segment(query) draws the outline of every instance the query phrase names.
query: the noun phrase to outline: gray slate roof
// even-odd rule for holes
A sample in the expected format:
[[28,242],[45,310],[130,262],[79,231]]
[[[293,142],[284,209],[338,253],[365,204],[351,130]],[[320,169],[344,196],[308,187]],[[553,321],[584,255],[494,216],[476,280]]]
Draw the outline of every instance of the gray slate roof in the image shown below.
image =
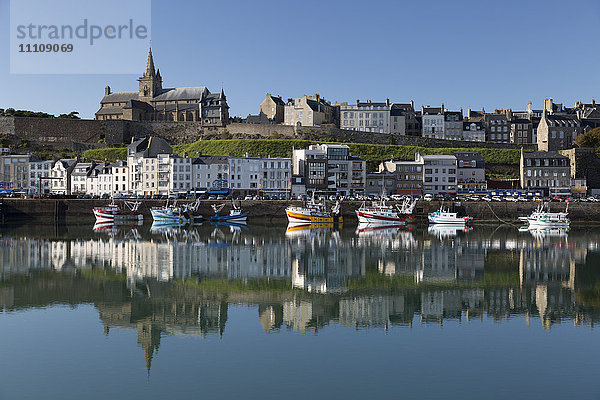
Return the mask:
[[138,100],[139,94],[136,90],[135,92],[131,91],[133,92],[118,92],[112,93],[108,95],[105,95],[101,101],[101,103],[124,102],[126,102],[130,100]]
[[184,87],[182,88],[171,88],[163,89],[160,94],[159,94],[152,99],[152,101],[165,101],[202,99],[206,95],[211,94],[206,87]]
[[560,159],[569,158],[566,156],[564,156],[556,152],[552,151],[544,152],[546,151],[535,151],[533,152],[524,152],[523,154],[524,158],[528,159],[533,158],[545,159],[548,158],[556,158]]

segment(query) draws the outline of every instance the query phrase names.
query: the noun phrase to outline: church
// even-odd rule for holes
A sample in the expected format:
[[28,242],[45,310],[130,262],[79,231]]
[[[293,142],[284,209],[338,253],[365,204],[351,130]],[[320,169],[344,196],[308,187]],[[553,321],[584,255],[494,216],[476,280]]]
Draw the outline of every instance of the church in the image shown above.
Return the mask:
[[100,103],[100,108],[95,114],[95,120],[113,120],[118,119],[136,121],[199,121],[204,126],[222,127],[229,123],[229,109],[223,89],[218,93],[212,93],[205,87],[163,88],[160,70],[155,70],[152,53],[150,48],[148,55],[147,65],[144,74],[138,78],[139,90],[128,92],[112,92],[109,86],[105,86],[105,94]]

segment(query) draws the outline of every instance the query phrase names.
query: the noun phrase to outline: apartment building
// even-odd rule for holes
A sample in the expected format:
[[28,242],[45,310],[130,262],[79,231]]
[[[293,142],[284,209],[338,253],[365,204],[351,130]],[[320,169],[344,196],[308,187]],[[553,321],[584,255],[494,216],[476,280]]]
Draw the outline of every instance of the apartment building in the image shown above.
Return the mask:
[[220,189],[229,187],[229,164],[228,157],[217,155],[215,156],[198,154],[198,156],[193,158],[192,163],[192,170],[193,186],[196,191],[209,191],[212,189]]
[[243,194],[260,194],[279,197],[289,196],[291,191],[291,158],[254,157],[250,157],[247,153],[245,157],[229,157],[229,166],[230,188]]
[[533,124],[531,120],[523,118],[514,118],[514,117],[510,119],[510,142],[517,144],[527,144],[534,143],[533,130]]
[[462,111],[444,111],[444,127],[442,139],[451,140],[463,140],[463,116]]
[[325,194],[350,195],[363,193],[366,181],[366,162],[358,157],[350,156],[348,145],[336,144],[321,144],[317,145],[311,145],[308,149],[294,150],[292,158],[292,175],[305,177],[306,190],[308,194],[314,193]]
[[51,194],[67,195],[71,194],[71,174],[73,170],[78,162],[77,157],[72,159],[60,159],[55,162],[52,168],[51,173],[52,178],[51,185]]
[[548,195],[566,194],[570,193],[571,179],[571,169],[569,157],[561,155],[555,152],[540,151],[528,152],[521,151],[520,166],[520,181],[522,189],[541,190]]
[[456,194],[457,188],[457,158],[453,155],[421,155],[417,153],[414,161],[423,164],[423,194],[443,195],[444,194]]
[[510,137],[509,120],[504,112],[498,112],[491,114],[485,114],[483,120],[486,126],[488,135],[486,141],[490,142],[503,143],[510,143]]
[[574,139],[582,132],[581,123],[575,115],[567,115],[549,114],[545,108],[537,128],[537,140],[538,150],[543,151],[553,151],[567,149],[573,147]]
[[479,193],[487,191],[487,183],[485,175],[485,161],[479,152],[456,152],[454,155],[457,161],[457,173],[456,177],[457,185],[457,192],[462,193]]
[[75,195],[80,194],[84,194],[88,193],[87,182],[87,178],[95,166],[96,164],[93,162],[86,163],[78,162],[74,168],[71,174],[70,187],[70,193]]
[[170,156],[173,152],[172,148],[164,139],[157,137],[148,137],[133,141],[127,148],[127,161],[128,175],[127,180],[129,193],[139,195],[168,194],[170,186]]
[[[371,99],[364,102],[356,101],[356,104],[344,104],[340,105],[340,129],[387,134],[392,133],[390,122],[392,106],[387,98],[385,102],[371,102]],[[399,133],[405,130],[405,127],[399,124],[404,121],[398,120],[399,116],[396,116],[396,126],[395,133]]]
[[462,136],[463,140],[468,141],[481,142],[485,142],[486,138],[486,133],[485,124],[481,121],[463,121],[463,127]]
[[444,115],[444,106],[442,103],[442,107],[438,107],[422,106],[421,109],[422,131],[422,136],[428,138],[443,139],[444,137],[445,120]]
[[7,190],[28,190],[29,186],[29,164],[31,156],[29,155],[2,155],[0,158],[0,188]]
[[47,179],[39,179],[41,178],[50,177],[52,168],[55,160],[30,160],[29,165],[29,193],[35,195],[39,194],[40,186],[42,194],[46,194],[50,193],[51,185],[51,180]]
[[406,195],[418,196],[423,194],[423,163],[416,161],[391,160],[382,162],[379,166],[379,172],[388,172],[393,173],[395,177],[394,180],[395,187],[392,193]]
[[178,155],[169,155],[169,184],[168,191],[171,193],[188,193],[193,187],[193,173],[192,169],[193,161],[190,157],[182,157]]
[[396,135],[417,136],[421,136],[421,125],[414,109],[414,102],[412,101],[409,103],[392,103],[390,111],[390,133]]

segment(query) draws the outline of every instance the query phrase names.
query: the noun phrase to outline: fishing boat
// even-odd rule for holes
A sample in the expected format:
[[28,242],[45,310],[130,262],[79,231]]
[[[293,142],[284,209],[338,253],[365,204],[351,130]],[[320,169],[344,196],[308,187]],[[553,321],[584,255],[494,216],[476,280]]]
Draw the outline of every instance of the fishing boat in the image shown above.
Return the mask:
[[459,217],[456,212],[451,212],[440,207],[440,209],[428,215],[429,223],[436,224],[464,225],[473,220],[473,218],[468,216]]
[[342,223],[342,218],[340,212],[341,205],[338,200],[329,212],[324,202],[320,203],[316,202],[314,198],[314,192],[312,198],[303,206],[290,206],[285,209],[289,224],[290,223],[301,224],[324,223]]
[[218,205],[212,204],[212,207],[216,215],[210,217],[210,221],[217,222],[227,222],[238,223],[245,222],[249,213],[243,211],[238,205],[237,205],[232,201],[232,207],[229,212],[229,215],[221,215],[220,213],[226,204],[225,203]]
[[405,199],[400,207],[397,204],[395,208],[390,205],[387,205],[382,195],[382,201],[373,201],[371,205],[367,207],[366,202],[363,202],[360,208],[355,211],[360,224],[393,225],[400,225],[405,224],[406,221],[412,219],[412,213],[416,204],[416,200]]
[[175,204],[169,205],[167,200],[167,204],[163,207],[152,207],[150,210],[154,221],[159,223],[163,223],[170,224],[168,223],[179,224],[185,224],[190,221],[189,214],[186,209]]
[[526,223],[531,227],[570,227],[570,221],[568,217],[568,202],[567,207],[564,212],[550,212],[549,209],[545,210],[543,205],[538,206],[529,216],[523,217],[518,217],[522,222]]
[[125,201],[124,204],[127,210],[122,210],[120,206],[113,201],[109,205],[102,207],[97,207],[93,208],[93,212],[96,218],[96,221],[100,223],[125,223],[141,221],[143,220],[143,215],[139,211],[140,202],[136,201]]
[[204,218],[198,211],[200,204],[200,199],[198,199],[192,203],[186,204],[183,207],[183,212],[186,217],[191,221],[189,222],[198,223],[202,223],[204,219]]

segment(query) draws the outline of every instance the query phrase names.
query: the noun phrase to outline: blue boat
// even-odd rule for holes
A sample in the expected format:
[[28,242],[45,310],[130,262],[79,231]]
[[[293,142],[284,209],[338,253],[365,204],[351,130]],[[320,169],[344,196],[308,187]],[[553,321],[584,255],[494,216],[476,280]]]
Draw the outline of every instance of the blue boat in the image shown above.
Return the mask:
[[164,207],[153,207],[150,209],[153,219],[155,222],[171,224],[185,224],[189,222],[188,213],[183,209],[175,204],[171,205],[166,204]]
[[217,222],[229,222],[238,223],[245,222],[249,213],[243,212],[241,208],[232,201],[232,207],[228,215],[220,215],[221,210],[225,207],[225,203],[218,206],[214,204],[212,205],[215,215],[210,217],[210,221]]

